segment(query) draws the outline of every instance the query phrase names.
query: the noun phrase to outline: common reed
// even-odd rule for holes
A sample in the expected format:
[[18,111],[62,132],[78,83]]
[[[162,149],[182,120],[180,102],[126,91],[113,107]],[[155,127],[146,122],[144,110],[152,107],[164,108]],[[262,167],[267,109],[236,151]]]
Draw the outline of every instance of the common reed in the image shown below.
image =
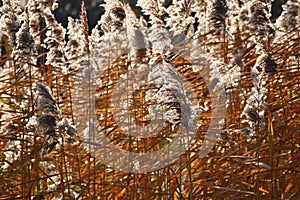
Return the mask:
[[[0,11],[0,35],[1,39],[0,76],[0,199],[295,199],[299,198],[300,132],[300,66],[299,1],[289,0],[283,5],[283,13],[276,19],[270,20],[271,0],[216,0],[212,1],[200,0],[173,0],[168,7],[166,1],[142,0],[136,1],[142,13],[138,15],[122,0],[105,0],[104,13],[89,35],[87,12],[83,1],[79,19],[68,18],[68,28],[63,27],[55,18],[54,11],[60,1],[29,0],[24,8],[20,1],[2,0]],[[115,155],[103,147],[100,153],[96,144],[105,136],[111,143],[123,151],[148,154],[167,147],[178,137],[180,124],[187,128],[188,116],[195,116],[197,128],[193,138],[184,152],[159,169],[156,162],[148,161],[150,171],[141,173],[125,172],[105,163],[119,159],[120,155]],[[221,132],[215,135],[217,142],[207,155],[200,158],[198,154],[205,142],[211,122],[219,119],[223,125]],[[224,89],[224,105],[214,105],[212,90]],[[150,124],[156,135],[149,137],[134,137],[131,133],[143,136],[137,125],[144,127]],[[152,79],[141,83],[137,89],[133,78],[126,82],[127,78],[138,74]],[[212,118],[213,111],[218,106],[226,109],[224,121],[221,115]],[[125,106],[129,111],[118,109],[120,105]],[[193,99],[189,101],[190,90],[194,94]],[[105,159],[101,160],[98,155],[105,153]],[[121,127],[116,118],[124,120]],[[164,122],[158,126],[151,122]],[[132,168],[139,168],[134,162]]]

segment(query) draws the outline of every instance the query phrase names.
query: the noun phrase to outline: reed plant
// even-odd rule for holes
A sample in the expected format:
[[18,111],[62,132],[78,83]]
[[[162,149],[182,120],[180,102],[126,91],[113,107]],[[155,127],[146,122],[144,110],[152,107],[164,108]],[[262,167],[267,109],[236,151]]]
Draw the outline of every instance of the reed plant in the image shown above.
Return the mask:
[[[300,90],[300,1],[290,0],[285,2],[281,16],[271,20],[271,0],[248,1],[244,0],[173,0],[170,6],[163,1],[138,0],[137,5],[141,11],[139,15],[123,0],[104,0],[105,11],[94,28],[89,31],[86,7],[83,1],[79,19],[68,18],[68,25],[65,29],[57,20],[53,14],[60,1],[28,0],[25,6],[20,1],[2,0],[0,11],[0,36],[1,40],[0,71],[0,199],[196,199],[298,199],[300,195]],[[138,172],[119,170],[99,158],[95,144],[102,139],[91,131],[103,134],[114,145],[124,151],[146,154],[166,147],[177,137],[180,124],[188,124],[186,113],[196,116],[197,130],[188,148],[167,165],[160,168],[149,162],[149,170]],[[211,118],[214,110],[212,89],[223,89],[224,105],[216,105],[226,110],[221,131],[215,135],[217,142],[207,155],[198,157],[212,122],[222,117]],[[155,80],[167,80],[167,84],[150,80],[139,85],[140,89],[134,89],[130,98],[115,88],[122,87],[129,90],[132,78],[126,87],[119,82],[136,70]],[[137,127],[147,127],[152,120],[165,120],[161,127],[153,126],[151,130],[158,132],[152,137],[137,137],[127,134],[126,130],[136,134],[142,134]],[[189,102],[184,96],[179,104],[177,91],[194,93],[197,106],[185,109]],[[128,116],[134,120],[123,127],[117,123],[117,118],[126,120]],[[130,112],[117,111],[120,101],[125,102]],[[108,159],[112,162],[119,157],[104,149]],[[164,110],[161,116],[151,115],[151,108]],[[154,71],[145,70],[151,64],[155,66]],[[207,78],[205,72],[210,74]]]

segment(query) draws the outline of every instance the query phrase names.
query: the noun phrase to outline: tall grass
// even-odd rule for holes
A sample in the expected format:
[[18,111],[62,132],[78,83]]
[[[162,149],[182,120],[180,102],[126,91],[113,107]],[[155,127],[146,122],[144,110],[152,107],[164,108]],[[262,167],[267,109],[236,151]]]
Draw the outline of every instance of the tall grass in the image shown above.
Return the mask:
[[[0,61],[0,151],[0,199],[297,199],[300,195],[299,169],[300,161],[300,56],[300,25],[299,1],[288,0],[280,17],[274,21],[270,21],[270,1],[257,0],[252,2],[231,0],[197,1],[173,1],[167,9],[162,1],[138,0],[137,5],[141,7],[143,15],[138,17],[123,1],[105,0],[105,13],[89,36],[86,8],[83,2],[79,19],[69,18],[67,30],[59,24],[53,14],[58,4],[39,0],[29,0],[26,8],[20,6],[18,1],[3,0],[0,15],[1,54]],[[141,138],[131,136],[123,132],[113,117],[114,89],[128,71],[144,66],[149,63],[167,63],[188,82],[183,84],[192,88],[196,95],[199,113],[197,122],[200,126],[188,150],[165,168],[146,173],[131,173],[119,171],[101,161],[86,140],[91,144],[99,139],[90,135],[85,126],[87,122],[79,113],[90,112],[89,122],[90,127],[95,126],[110,139],[111,143],[126,151],[147,153],[165,147],[176,137],[178,119],[183,119],[177,104],[168,105],[177,99],[160,85],[145,84],[133,97],[131,115],[139,125],[149,124],[146,101],[148,92],[162,94],[155,99],[166,110],[168,122],[163,124],[163,128],[155,137]],[[202,71],[193,66],[194,59],[203,57],[209,58],[205,65],[213,73],[212,77],[223,83],[226,93],[226,121],[217,143],[207,156],[199,159],[198,154],[210,124],[213,105],[207,83]],[[85,80],[82,75],[98,78],[93,84]],[[95,110],[79,102],[94,101]],[[94,85],[95,97],[86,96]],[[131,38],[126,34],[126,30],[136,30]],[[195,43],[197,48],[189,49],[184,48]],[[184,34],[186,38],[184,45],[179,41]],[[76,99],[76,95],[82,94],[82,99]],[[95,62],[99,65],[91,67]]]

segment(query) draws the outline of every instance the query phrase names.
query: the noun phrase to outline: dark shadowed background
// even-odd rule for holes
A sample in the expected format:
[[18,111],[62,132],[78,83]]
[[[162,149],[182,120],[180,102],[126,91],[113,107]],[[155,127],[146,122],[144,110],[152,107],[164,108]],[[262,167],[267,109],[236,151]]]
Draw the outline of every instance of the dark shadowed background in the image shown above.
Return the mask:
[[[82,1],[80,0],[60,0],[59,7],[55,12],[55,16],[56,16],[58,21],[62,23],[65,28],[67,24],[67,18],[68,16],[72,16],[74,18],[79,18],[79,16],[80,6]],[[102,0],[87,0],[83,1],[85,2],[87,10],[89,22],[89,26],[90,30],[95,26],[100,17],[104,12],[104,8],[99,5],[104,3],[104,1]],[[286,0],[274,0],[272,3],[272,9],[271,11],[272,15],[271,19],[275,19],[281,14],[282,10],[282,4],[286,2]],[[140,8],[135,6],[137,0],[124,0],[124,2],[130,4],[136,14],[140,14]],[[165,6],[168,7],[172,2],[172,0],[166,0],[165,2]]]

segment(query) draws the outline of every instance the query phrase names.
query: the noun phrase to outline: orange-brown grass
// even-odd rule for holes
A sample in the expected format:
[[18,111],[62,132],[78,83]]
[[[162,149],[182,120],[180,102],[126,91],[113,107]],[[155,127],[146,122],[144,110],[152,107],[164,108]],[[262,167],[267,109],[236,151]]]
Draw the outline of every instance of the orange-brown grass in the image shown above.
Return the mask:
[[[241,97],[242,91],[250,91],[252,84],[250,69],[255,63],[257,56],[253,46],[245,50],[245,54],[242,59],[245,64],[237,87],[227,92],[229,103],[226,109],[226,122],[219,141],[207,156],[200,159],[197,154],[209,125],[211,110],[199,114],[199,122],[201,126],[189,150],[167,167],[153,172],[136,174],[116,171],[98,160],[83,147],[82,142],[76,145],[57,148],[42,159],[40,155],[44,140],[39,132],[35,134],[33,143],[28,142],[24,136],[29,132],[34,132],[26,126],[30,117],[37,115],[35,92],[32,85],[37,81],[41,81],[50,88],[57,104],[63,116],[73,121],[72,100],[71,90],[76,73],[71,72],[65,76],[61,71],[43,63],[25,80],[15,78],[16,68],[18,67],[10,56],[10,52],[1,57],[7,62],[12,61],[5,67],[10,69],[11,76],[0,76],[0,81],[6,84],[0,89],[0,101],[9,106],[10,110],[1,110],[0,115],[7,112],[11,112],[13,117],[2,120],[0,125],[1,129],[11,121],[14,126],[7,134],[0,133],[0,160],[5,161],[6,144],[11,140],[20,140],[21,155],[6,169],[0,171],[0,199],[51,199],[59,194],[63,194],[63,199],[75,199],[73,193],[77,193],[77,199],[147,199],[151,200],[184,199],[298,199],[300,195],[300,90],[300,59],[299,55],[300,45],[299,29],[289,32],[286,42],[271,45],[269,50],[278,64],[278,73],[269,78],[265,77],[267,81],[266,87],[268,91],[267,95],[266,112],[264,120],[266,126],[255,131],[255,135],[250,139],[239,131],[247,126],[241,122],[241,115],[245,103]],[[115,124],[113,116],[102,119],[97,122],[111,131],[104,132],[112,143],[125,150],[136,152],[150,152],[168,144],[167,136],[172,139],[176,133],[176,128],[173,132],[166,123],[165,128],[156,138],[139,139],[123,134]],[[210,103],[209,95],[206,84],[200,74],[192,71],[190,64],[180,57],[176,57],[171,63],[178,73],[188,80],[197,95],[199,104],[206,102]],[[104,67],[108,68],[102,75],[103,82],[112,81],[114,86],[122,74],[126,73],[130,64],[125,58],[115,58],[116,64]],[[95,90],[99,92],[109,90],[108,94],[97,98],[95,102],[97,115],[109,111],[112,89],[106,86]],[[239,41],[229,48],[225,34],[223,44],[211,44],[209,39],[203,43],[207,49],[212,45],[218,45],[222,47],[219,55],[226,61],[230,53],[240,48],[242,43],[248,42],[248,38],[243,41]],[[51,191],[47,188],[51,182],[51,176],[46,172],[42,162],[47,162],[53,164],[61,181],[57,188]],[[27,108],[21,107],[23,99],[19,92],[25,85],[32,89],[31,94]],[[1,42],[7,46],[7,38],[3,37]],[[142,117],[135,120],[143,121]]]

